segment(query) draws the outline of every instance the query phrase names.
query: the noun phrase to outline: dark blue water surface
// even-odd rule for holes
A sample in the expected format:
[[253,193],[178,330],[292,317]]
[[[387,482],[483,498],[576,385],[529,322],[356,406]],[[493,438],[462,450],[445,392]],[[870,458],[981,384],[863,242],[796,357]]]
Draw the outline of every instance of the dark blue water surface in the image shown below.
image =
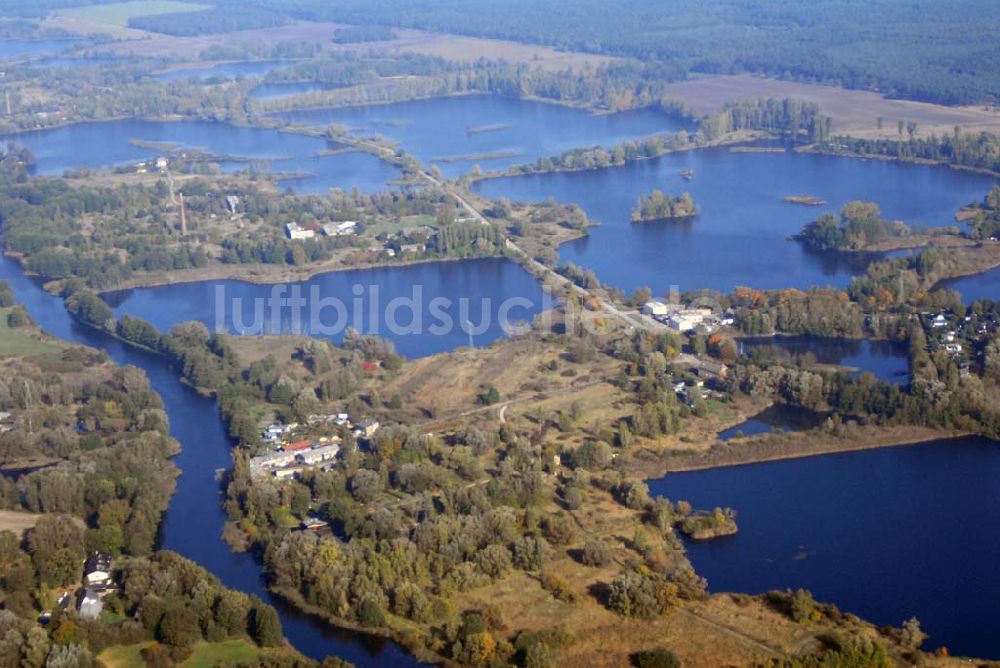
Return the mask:
[[416,666],[417,662],[398,645],[377,638],[336,629],[315,618],[302,614],[267,592],[261,576],[261,567],[250,554],[236,554],[220,538],[226,517],[221,507],[220,488],[214,471],[231,468],[230,445],[219,417],[215,400],[204,397],[179,381],[177,373],[163,358],[131,348],[110,337],[76,323],[68,316],[59,299],[46,293],[34,282],[24,276],[14,261],[0,255],[0,278],[10,281],[18,301],[26,306],[34,320],[49,333],[63,339],[105,350],[116,363],[133,365],[144,369],[154,389],[162,398],[170,420],[171,434],[181,443],[182,451],[174,460],[182,472],[162,525],[161,548],[175,551],[207,568],[228,586],[259,596],[278,608],[286,636],[299,651],[318,660],[333,654],[361,666]]
[[0,60],[25,58],[50,53],[58,53],[72,46],[73,40],[0,40]]
[[[284,113],[279,116],[298,124],[319,125],[340,124],[366,136],[377,133],[389,139],[401,142],[403,148],[426,164],[436,164],[447,177],[455,177],[470,170],[476,163],[486,171],[501,169],[558,154],[573,148],[592,145],[610,145],[658,133],[675,131],[684,125],[676,118],[648,109],[608,115],[592,115],[586,111],[552,104],[486,95],[467,95],[390,104],[292,112]],[[511,154],[501,158],[469,157],[502,152]],[[466,157],[470,159],[441,161]],[[476,132],[491,127],[489,131]]]
[[[173,144],[200,149],[219,155],[244,158],[266,163],[271,172],[306,174],[302,179],[284,180],[283,184],[302,192],[326,192],[335,186],[347,190],[355,186],[364,191],[379,191],[400,174],[396,168],[368,153],[348,152],[321,157],[317,154],[331,147],[324,139],[269,130],[235,126],[223,123],[194,121],[161,122],[130,119],[104,122],[81,123],[48,130],[12,134],[4,137],[30,148],[37,157],[37,172],[43,174],[61,174],[69,169],[80,167],[96,168],[113,166],[149,159],[161,153],[154,148],[144,148],[131,144],[132,140]],[[250,168],[249,163],[234,161],[223,166],[229,170]]]
[[156,78],[167,81],[195,78],[200,80],[215,79],[234,80],[238,78],[261,77],[276,69],[290,65],[294,61],[284,60],[260,60],[258,61],[240,61],[228,63],[222,63],[210,66],[173,70],[157,74]]
[[[108,293],[105,297],[119,315],[127,314],[149,320],[163,332],[178,323],[195,320],[205,323],[212,331],[222,330],[237,334],[300,332],[340,341],[347,326],[391,340],[400,354],[413,358],[448,351],[468,344],[471,329],[473,345],[486,345],[506,334],[501,315],[512,325],[530,323],[532,317],[546,307],[545,295],[533,277],[518,264],[502,259],[482,259],[324,273],[302,282],[279,284],[277,294],[274,286],[229,280],[179,284]],[[290,306],[272,306],[271,297],[303,297],[304,303],[297,320]],[[333,301],[344,305],[340,313]]]
[[958,291],[961,295],[963,302],[967,304],[981,300],[1000,301],[1000,268],[996,268],[990,271],[940,282],[937,287]]
[[741,436],[748,437],[771,432],[775,430],[786,432],[810,429],[821,423],[826,416],[820,413],[800,408],[779,404],[769,407],[760,413],[733,427],[722,431],[717,434],[719,440],[726,441]]
[[250,95],[252,99],[263,101],[275,100],[305,93],[316,92],[326,90],[330,90],[334,86],[316,82],[282,82],[274,83],[262,84],[253,89]]
[[805,587],[817,598],[879,624],[897,625],[915,615],[930,635],[929,647],[946,646],[955,654],[1000,658],[1000,581],[996,564],[1000,549],[1000,444],[982,439],[970,438],[909,446],[668,475],[649,484],[652,492],[673,499],[687,499],[698,509],[729,505],[737,511],[739,534],[714,541],[689,543],[688,552],[696,571],[708,579],[710,591],[762,592],[766,590]]
[[[981,199],[994,181],[991,177],[935,167],[876,160],[868,161],[790,152],[781,154],[733,153],[723,148],[666,155],[659,159],[634,163],[619,169],[527,176],[480,182],[475,190],[488,197],[541,202],[551,196],[561,202],[579,204],[591,217],[603,223],[588,237],[563,245],[559,258],[593,269],[601,281],[629,291],[638,286],[651,286],[658,295],[674,284],[682,290],[709,288],[728,291],[739,285],[768,288],[846,285],[852,275],[862,273],[871,258],[842,254],[814,254],[788,237],[825,211],[837,211],[847,200],[877,201],[885,216],[928,226],[953,225],[955,211],[970,200]],[[694,220],[630,223],[630,214],[639,196],[658,188],[674,195],[688,190],[702,210]],[[809,194],[826,200],[826,206],[808,207],[781,202],[789,194]],[[687,183],[681,176],[682,169],[694,169],[694,179]]]
[[867,372],[882,380],[895,383],[908,382],[909,372],[908,349],[904,344],[878,340],[831,338],[800,336],[774,336],[770,337],[747,337],[739,340],[740,352],[751,356],[756,348],[774,347],[786,352],[794,359],[811,352],[816,362],[853,368],[855,377]]

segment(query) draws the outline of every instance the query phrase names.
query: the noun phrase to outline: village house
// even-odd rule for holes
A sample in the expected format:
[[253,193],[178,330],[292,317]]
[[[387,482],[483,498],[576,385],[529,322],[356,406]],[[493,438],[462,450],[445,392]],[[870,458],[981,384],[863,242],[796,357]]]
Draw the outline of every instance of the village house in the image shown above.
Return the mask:
[[328,526],[328,522],[316,517],[309,517],[302,521],[300,525],[303,530],[318,531]]
[[378,421],[370,418],[366,418],[357,425],[353,431],[354,436],[360,438],[372,438],[379,428],[380,425]]
[[83,595],[79,601],[78,607],[78,611],[81,617],[85,619],[94,619],[98,618],[103,610],[103,602],[99,596],[89,590],[85,590]]
[[313,466],[330,461],[335,459],[340,450],[340,446],[336,444],[319,447],[296,454],[296,460],[307,466]]
[[325,236],[337,237],[338,236],[346,236],[356,234],[358,223],[355,221],[345,221],[338,223],[328,223],[322,226],[322,231]]
[[112,556],[104,553],[95,552],[88,556],[85,563],[84,576],[85,583],[87,587],[95,587],[106,586],[111,583]]
[[240,202],[240,198],[235,195],[230,195],[225,197],[226,206],[228,211],[231,215],[235,215],[239,212]]
[[667,316],[670,312],[670,306],[665,302],[658,300],[652,300],[647,302],[642,306],[641,311],[644,314],[656,317],[657,316]]
[[295,461],[295,453],[287,452],[275,452],[251,458],[250,463],[251,476],[259,476],[291,464]]
[[287,224],[285,228],[286,236],[291,240],[303,240],[315,238],[315,232],[311,229],[304,228],[297,223],[293,222]]
[[948,325],[948,319],[944,315],[939,313],[932,320],[930,325],[934,328],[939,328],[944,327]]
[[400,253],[411,253],[415,254],[424,252],[426,248],[425,244],[419,243],[400,244]]

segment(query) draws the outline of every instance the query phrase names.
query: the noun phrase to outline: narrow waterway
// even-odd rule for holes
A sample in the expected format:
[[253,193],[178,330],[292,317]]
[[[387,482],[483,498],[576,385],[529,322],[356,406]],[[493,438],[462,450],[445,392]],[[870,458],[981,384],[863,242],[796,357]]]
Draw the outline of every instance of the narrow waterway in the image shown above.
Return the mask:
[[215,574],[225,585],[260,597],[279,609],[286,637],[301,653],[316,659],[335,655],[361,666],[415,666],[419,663],[397,644],[377,638],[333,628],[321,620],[301,613],[268,592],[261,576],[262,569],[251,554],[236,554],[220,538],[226,518],[221,507],[216,471],[231,467],[230,445],[219,417],[216,402],[199,394],[182,383],[165,359],[127,346],[115,339],[73,321],[62,306],[61,300],[44,292],[38,284],[24,275],[15,261],[0,255],[0,278],[10,282],[18,301],[26,307],[35,321],[47,332],[62,339],[104,350],[119,365],[133,365],[144,369],[154,390],[160,394],[170,420],[171,433],[183,447],[175,461],[182,472],[161,529],[161,546],[193,560]]

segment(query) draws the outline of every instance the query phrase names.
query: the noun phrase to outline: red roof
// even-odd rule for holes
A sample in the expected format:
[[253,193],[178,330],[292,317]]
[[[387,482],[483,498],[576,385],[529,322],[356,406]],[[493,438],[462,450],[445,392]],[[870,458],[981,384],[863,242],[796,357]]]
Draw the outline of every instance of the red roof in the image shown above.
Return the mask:
[[309,449],[312,444],[310,440],[306,439],[287,444],[282,448],[286,452],[295,452]]

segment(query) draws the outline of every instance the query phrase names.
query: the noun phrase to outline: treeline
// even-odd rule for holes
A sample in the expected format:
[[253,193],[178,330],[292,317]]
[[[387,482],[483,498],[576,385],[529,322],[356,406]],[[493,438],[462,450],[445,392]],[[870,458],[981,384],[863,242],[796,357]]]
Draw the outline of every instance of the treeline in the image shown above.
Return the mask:
[[637,222],[690,217],[698,214],[699,208],[693,201],[690,194],[686,192],[678,196],[668,195],[657,189],[648,195],[640,195],[638,202],[631,215],[631,221]]
[[372,25],[364,26],[353,26],[337,29],[331,41],[338,44],[351,44],[392,40],[396,38],[395,32],[388,27]]
[[970,222],[970,237],[979,240],[989,239],[1000,236],[1000,185],[993,185],[976,212],[974,217]]
[[915,124],[909,124],[907,130],[910,137],[904,139],[901,127],[898,139],[870,139],[839,135],[823,143],[820,148],[825,152],[882,156],[905,160],[929,160],[1000,173],[1000,135],[986,132],[963,133],[957,125],[952,135],[945,135],[916,138],[912,135],[916,129]]
[[858,89],[877,89],[887,95],[950,104],[995,102],[1000,85],[1000,57],[992,50],[991,35],[996,33],[996,18],[989,0],[975,0],[962,11],[942,16],[933,11],[939,6],[931,0],[908,3],[898,0],[873,5],[845,4],[803,5],[792,0],[781,0],[762,6],[727,0],[708,7],[695,0],[684,0],[650,8],[621,0],[561,0],[541,5],[528,0],[517,0],[499,5],[482,1],[393,0],[375,5],[359,0],[331,4],[318,0],[253,0],[253,4],[283,11],[296,18],[407,27],[544,44],[560,49],[605,53],[670,64],[676,81],[689,75],[754,72],[774,77],[833,84]]
[[908,236],[912,230],[902,221],[890,221],[882,219],[879,205],[871,202],[852,201],[844,204],[838,217],[831,213],[822,214],[817,220],[805,225],[798,236],[808,247],[817,250],[863,250],[870,246],[890,238]]
[[831,117],[820,114],[818,104],[806,102],[792,98],[759,98],[755,100],[743,100],[727,102],[721,111],[708,116],[700,122],[700,129],[707,139],[712,140],[733,132],[744,130],[757,130],[793,138],[805,137],[814,142],[826,141],[831,135]]
[[289,23],[290,19],[280,13],[264,10],[247,3],[239,3],[238,8],[221,6],[197,11],[166,13],[131,17],[128,21],[128,27],[146,31],[177,36],[193,36],[209,34],[219,34],[246,30],[278,27]]

